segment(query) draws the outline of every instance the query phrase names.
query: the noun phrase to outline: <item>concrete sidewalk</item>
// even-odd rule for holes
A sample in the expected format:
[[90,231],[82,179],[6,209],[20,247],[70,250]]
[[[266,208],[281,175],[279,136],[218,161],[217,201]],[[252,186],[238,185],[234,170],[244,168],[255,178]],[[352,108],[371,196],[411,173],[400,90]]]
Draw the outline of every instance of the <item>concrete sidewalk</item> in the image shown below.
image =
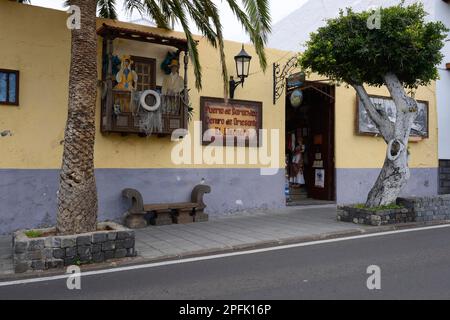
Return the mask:
[[[363,226],[340,222],[336,220],[336,206],[332,205],[312,207],[290,207],[276,211],[266,210],[260,210],[252,212],[244,212],[222,217],[211,218],[210,222],[184,225],[173,225],[157,227],[151,227],[136,231],[136,247],[139,256],[136,261],[154,261],[199,255],[203,255],[264,246],[342,236],[352,234],[364,233],[373,227]],[[13,271],[11,245],[11,236],[0,236],[0,276],[11,275]]]
[[[212,218],[209,222],[184,225],[172,225],[157,227],[150,227],[136,231],[136,247],[139,256],[137,260],[161,260],[228,251],[267,245],[273,245],[301,238],[327,235],[331,233],[356,231],[367,228],[346,223],[336,221],[336,205],[315,207],[290,207],[276,211],[268,210],[261,210],[237,213],[232,215]],[[0,276],[13,274],[11,242],[11,236],[0,236]]]
[[173,225],[149,228],[136,231],[136,248],[140,256],[146,260],[156,260],[190,256],[196,255],[217,253],[226,251],[273,245],[311,239],[311,240],[338,236],[342,234],[363,233],[372,227],[339,222],[336,219],[336,206],[332,205],[316,207],[291,207],[275,211],[262,211],[242,213],[218,218],[212,218],[210,222],[184,225]]

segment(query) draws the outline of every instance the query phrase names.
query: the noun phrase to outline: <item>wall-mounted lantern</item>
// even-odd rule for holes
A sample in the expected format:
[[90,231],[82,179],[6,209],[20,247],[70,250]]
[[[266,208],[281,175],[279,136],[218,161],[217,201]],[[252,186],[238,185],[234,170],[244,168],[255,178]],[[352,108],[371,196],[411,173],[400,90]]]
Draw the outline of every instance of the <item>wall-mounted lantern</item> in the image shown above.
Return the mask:
[[230,98],[234,100],[234,95],[236,88],[241,84],[243,88],[243,86],[245,79],[249,76],[250,64],[252,57],[245,50],[243,45],[240,53],[234,57],[236,65],[237,77],[240,78],[240,81],[235,81],[233,77],[231,75],[229,84],[230,88]]

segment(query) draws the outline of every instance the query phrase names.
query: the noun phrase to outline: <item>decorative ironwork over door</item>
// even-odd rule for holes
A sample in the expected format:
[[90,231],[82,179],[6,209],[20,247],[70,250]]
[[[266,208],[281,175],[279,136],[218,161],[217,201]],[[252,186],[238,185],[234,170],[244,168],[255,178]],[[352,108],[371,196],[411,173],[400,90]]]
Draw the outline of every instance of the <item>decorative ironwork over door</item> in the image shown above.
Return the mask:
[[273,104],[275,105],[277,101],[283,94],[285,90],[286,86],[286,80],[293,72],[293,71],[297,69],[298,65],[298,58],[299,57],[295,56],[290,58],[282,68],[280,64],[276,63],[273,64]]

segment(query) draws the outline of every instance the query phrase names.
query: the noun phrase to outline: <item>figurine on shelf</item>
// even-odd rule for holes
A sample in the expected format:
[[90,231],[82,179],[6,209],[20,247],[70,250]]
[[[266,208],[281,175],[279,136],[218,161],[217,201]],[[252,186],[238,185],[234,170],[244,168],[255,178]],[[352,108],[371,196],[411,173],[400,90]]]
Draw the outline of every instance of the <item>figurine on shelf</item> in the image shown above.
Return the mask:
[[122,61],[121,68],[117,74],[116,77],[117,84],[115,88],[117,90],[121,90],[136,91],[137,89],[138,75],[131,67],[133,63],[130,56],[125,55],[127,56],[123,56]]
[[184,79],[179,74],[180,66],[178,60],[173,59],[169,66],[171,69],[171,73],[165,77],[163,83],[162,87],[163,103],[164,112],[171,114],[179,114],[180,110],[181,93],[183,92],[184,88]]
[[[114,95],[114,100],[120,107],[120,112],[131,112],[132,98],[137,89],[138,77],[137,73],[132,69],[133,62],[129,55],[123,55],[121,63],[121,67],[119,71],[116,76],[117,85],[113,88],[116,92]],[[125,93],[120,91],[129,91],[132,95]]]
[[183,77],[180,76],[179,73],[180,68],[178,60],[173,59],[169,66],[171,69],[171,73],[164,78],[162,89],[162,94],[165,95],[177,95],[181,93],[184,89],[184,81]]

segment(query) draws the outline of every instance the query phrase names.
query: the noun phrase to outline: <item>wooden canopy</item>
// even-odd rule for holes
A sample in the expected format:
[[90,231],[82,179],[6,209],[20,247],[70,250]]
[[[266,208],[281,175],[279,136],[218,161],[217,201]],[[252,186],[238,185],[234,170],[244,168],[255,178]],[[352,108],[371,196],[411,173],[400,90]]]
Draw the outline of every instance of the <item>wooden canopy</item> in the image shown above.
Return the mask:
[[160,35],[142,31],[119,27],[109,25],[104,23],[98,30],[97,34],[105,38],[112,39],[119,38],[156,44],[174,47],[182,51],[187,51],[188,47],[187,40],[179,38],[163,36]]

